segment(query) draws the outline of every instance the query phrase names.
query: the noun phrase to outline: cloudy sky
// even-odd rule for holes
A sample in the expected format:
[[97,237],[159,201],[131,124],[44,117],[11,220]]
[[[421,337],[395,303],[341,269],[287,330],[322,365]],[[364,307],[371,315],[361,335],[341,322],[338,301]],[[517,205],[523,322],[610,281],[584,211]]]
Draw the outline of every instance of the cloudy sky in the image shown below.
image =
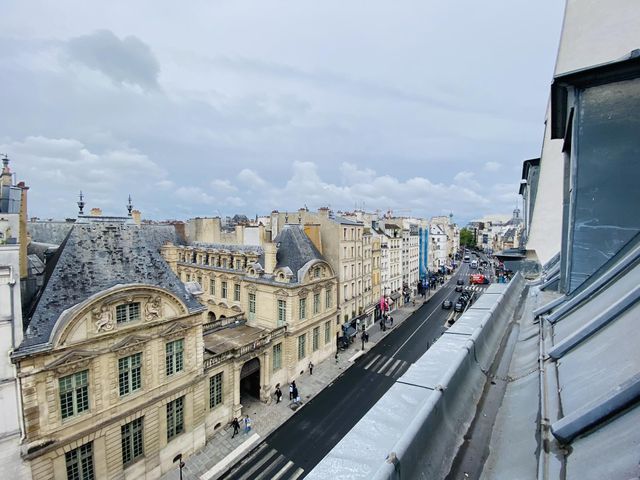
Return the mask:
[[0,105],[0,152],[10,155],[14,172],[30,186],[29,214],[43,218],[75,216],[77,191],[84,190],[89,207],[101,206],[105,214],[123,215],[129,192],[146,219],[185,218],[198,215],[253,214],[302,207],[390,209],[401,215],[431,216],[453,212],[459,223],[489,213],[509,212],[515,207],[522,160],[539,156],[545,110],[563,15],[561,0],[444,1],[440,0],[350,1],[209,0],[181,2],[163,0],[92,2],[84,0],[31,1],[6,0],[0,3]]

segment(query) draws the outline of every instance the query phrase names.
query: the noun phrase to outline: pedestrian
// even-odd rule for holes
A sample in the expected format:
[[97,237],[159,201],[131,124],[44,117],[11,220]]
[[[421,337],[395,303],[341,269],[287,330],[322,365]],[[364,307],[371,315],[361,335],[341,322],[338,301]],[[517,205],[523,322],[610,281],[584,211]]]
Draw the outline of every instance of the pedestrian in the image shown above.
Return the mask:
[[336,350],[335,357],[335,361],[337,365],[338,362],[338,353]]
[[308,366],[310,375],[312,375],[314,366],[312,362],[311,363],[310,361]]
[[366,349],[365,348],[365,340],[366,332],[363,331],[361,335],[362,346],[362,350]]
[[289,385],[289,395],[291,401],[293,398],[293,385],[291,382]]
[[248,434],[250,431],[252,426],[252,422],[248,414],[245,418],[244,422],[245,424],[245,434]]
[[392,316],[390,316],[390,326],[393,327],[393,321],[394,321]]
[[368,343],[369,339],[369,335],[368,332],[364,332],[365,338],[365,343]]
[[299,397],[298,390],[296,386],[294,386],[293,389],[293,399],[295,402],[299,402]]
[[233,438],[239,433],[240,425],[237,417],[234,417],[233,422],[232,420],[233,433],[232,438]]
[[280,403],[282,397],[282,393],[279,384],[276,387],[276,392],[275,390],[276,398],[276,403]]

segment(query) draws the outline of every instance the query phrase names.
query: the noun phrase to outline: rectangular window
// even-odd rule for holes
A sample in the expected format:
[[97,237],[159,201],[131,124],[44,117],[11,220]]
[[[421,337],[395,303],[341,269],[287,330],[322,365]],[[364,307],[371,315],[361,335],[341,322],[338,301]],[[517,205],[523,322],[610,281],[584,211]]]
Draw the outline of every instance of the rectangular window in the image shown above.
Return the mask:
[[167,404],[166,417],[167,415],[167,440],[170,440],[184,431],[184,397],[180,397]]
[[332,304],[332,297],[331,290],[326,290],[325,295],[325,303],[326,309],[327,309],[331,308]]
[[123,465],[127,465],[144,454],[143,443],[143,417],[140,417],[127,424],[121,426],[121,435],[122,453]]
[[210,378],[210,389],[209,387],[210,394],[210,398],[209,405],[211,409],[217,406],[222,404],[223,396],[223,372],[221,372]]
[[215,296],[216,294],[216,288],[215,279],[213,278],[211,278],[209,283],[210,291],[210,295]]
[[306,334],[303,334],[298,337],[298,360],[301,360],[305,358],[306,354]]
[[273,366],[273,370],[274,372],[278,370],[282,367],[282,343],[279,343],[273,346],[273,360],[272,358]]
[[141,361],[142,353],[136,353],[136,354],[118,359],[119,379],[119,391],[120,397],[140,389],[141,387]]
[[314,271],[314,278],[320,278],[321,274],[321,270],[320,268],[316,268]]
[[183,370],[184,366],[183,352],[184,350],[184,340],[182,339],[181,339],[166,343],[165,357],[166,373],[167,377]]
[[283,326],[286,322],[286,301],[284,300],[278,300],[278,326]]
[[240,300],[241,293],[240,286],[239,284],[234,284],[234,301],[239,302]]
[[328,322],[325,322],[325,345],[331,342],[331,325],[330,321],[326,321]]
[[203,277],[200,275],[198,275],[197,278],[197,282],[202,288],[203,282]]
[[89,409],[88,388],[88,370],[80,372],[63,377],[59,379],[59,390],[61,414],[62,419],[72,417]]
[[240,270],[241,268],[241,261],[240,259],[236,259],[235,262],[235,268],[236,270]]
[[221,283],[222,287],[222,298],[227,298],[227,283],[228,282],[224,281]]
[[301,320],[306,318],[306,298],[303,298],[299,300],[299,316]]
[[93,461],[92,442],[90,442],[75,449],[65,453],[67,480],[92,480],[95,478],[94,473]]
[[316,327],[313,329],[312,344],[312,350],[316,352],[319,348],[319,343],[320,327]]
[[320,295],[321,294],[318,293],[314,294],[313,308],[314,314],[318,314],[320,311]]
[[140,302],[135,302],[133,303],[124,304],[116,306],[116,319],[117,323],[122,323],[139,320],[140,318]]
[[256,312],[256,295],[253,293],[249,293],[248,297],[249,299],[249,313],[255,314]]

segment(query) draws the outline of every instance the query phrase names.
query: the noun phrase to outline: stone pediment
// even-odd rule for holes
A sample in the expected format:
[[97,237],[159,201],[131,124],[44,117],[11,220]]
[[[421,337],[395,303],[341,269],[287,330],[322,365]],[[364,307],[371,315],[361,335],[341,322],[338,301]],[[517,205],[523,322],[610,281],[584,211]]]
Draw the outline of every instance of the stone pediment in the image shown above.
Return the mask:
[[289,294],[288,293],[286,290],[282,289],[279,289],[274,292],[274,294],[278,297],[285,297]]
[[59,373],[63,374],[86,367],[93,358],[96,357],[96,353],[82,350],[74,350],[67,353],[50,363],[45,368],[49,370],[54,370]]
[[161,336],[168,338],[181,336],[186,334],[189,330],[189,326],[183,323],[179,322],[173,322],[169,327],[162,331]]
[[144,347],[145,343],[149,340],[148,337],[137,335],[131,335],[114,344],[109,350],[113,352],[119,351],[123,352],[127,352],[140,349]]

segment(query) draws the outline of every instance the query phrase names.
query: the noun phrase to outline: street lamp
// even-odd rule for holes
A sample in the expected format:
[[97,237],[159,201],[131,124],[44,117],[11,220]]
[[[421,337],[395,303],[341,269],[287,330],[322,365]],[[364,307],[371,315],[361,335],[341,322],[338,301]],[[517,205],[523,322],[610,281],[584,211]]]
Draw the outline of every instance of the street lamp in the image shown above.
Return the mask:
[[185,465],[185,462],[182,461],[182,454],[180,453],[173,458],[173,463],[179,462],[180,476],[180,480],[183,480],[183,477],[182,470]]

